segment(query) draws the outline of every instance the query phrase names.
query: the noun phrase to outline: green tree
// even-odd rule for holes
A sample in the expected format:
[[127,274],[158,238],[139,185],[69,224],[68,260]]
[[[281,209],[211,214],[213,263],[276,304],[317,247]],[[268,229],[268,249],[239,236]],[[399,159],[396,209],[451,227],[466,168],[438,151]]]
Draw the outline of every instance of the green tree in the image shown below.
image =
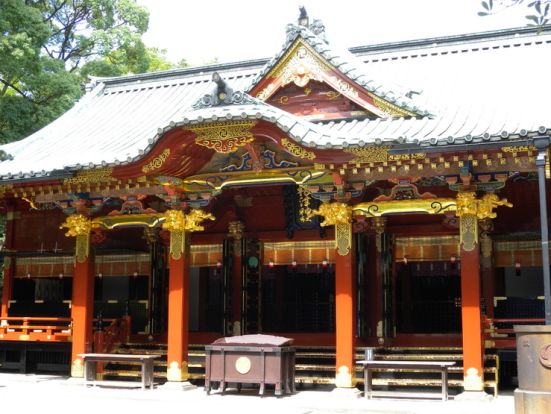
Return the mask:
[[550,10],[551,0],[485,0],[481,2],[482,10],[478,12],[478,16],[488,16],[502,11],[510,7],[523,5],[526,6],[530,13],[524,17],[529,21],[528,25],[533,26],[542,26],[550,23]]
[[163,50],[145,47],[141,39],[142,34],[147,30],[149,15],[146,9],[136,4],[134,0],[0,0],[0,142],[7,142],[26,136],[52,121],[73,105],[82,92],[82,85],[89,75],[102,76],[111,76],[167,69],[174,67],[166,58]]
[[[31,84],[36,84],[36,78],[42,76],[44,64],[51,63],[41,55],[41,48],[48,41],[49,33],[49,27],[44,21],[39,10],[27,7],[21,0],[3,0],[0,9],[0,32],[2,36],[0,40],[0,140],[4,142],[8,141],[31,129],[34,122],[35,110],[42,104],[39,100],[44,99],[44,93],[40,94],[32,89]],[[56,76],[57,72],[55,67],[50,67],[47,73],[44,69],[44,76]]]
[[136,49],[127,48],[113,51],[100,58],[90,61],[83,65],[79,72],[82,77],[86,78],[91,75],[104,77],[117,76],[132,73],[137,73],[152,72],[172,69],[178,67],[188,67],[187,63],[183,60],[175,64],[171,62],[166,58],[166,49],[150,48],[143,48],[142,45],[136,45]]

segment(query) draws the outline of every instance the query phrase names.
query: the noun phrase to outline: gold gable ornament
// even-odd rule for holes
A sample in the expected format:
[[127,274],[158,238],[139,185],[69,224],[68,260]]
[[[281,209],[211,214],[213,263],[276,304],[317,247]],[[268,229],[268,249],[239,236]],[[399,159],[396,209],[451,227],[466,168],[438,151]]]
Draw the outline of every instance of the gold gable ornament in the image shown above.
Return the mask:
[[142,172],[146,174],[162,167],[162,166],[168,158],[171,152],[169,148],[166,148],[164,151],[148,163],[142,167]]
[[329,67],[322,63],[313,51],[306,45],[302,41],[298,41],[283,58],[279,64],[270,72],[269,76],[280,79],[281,85],[284,86],[292,82],[299,87],[304,87],[312,80],[323,82],[323,73],[329,71]]
[[189,127],[190,130],[196,134],[195,143],[213,150],[219,153],[230,153],[235,151],[240,147],[244,146],[254,141],[254,137],[250,130],[256,125],[257,121],[250,121],[236,121],[219,123]]
[[281,141],[282,146],[291,154],[301,159],[314,160],[316,157],[315,153],[307,150],[296,144],[287,138],[283,138]]
[[495,218],[497,214],[493,210],[499,206],[513,207],[506,199],[500,199],[496,194],[490,193],[485,194],[482,198],[476,199],[476,193],[471,191],[464,191],[457,194],[457,199],[456,214],[460,219],[460,243],[465,251],[472,251],[478,243],[478,220],[482,220],[490,218]]
[[186,232],[203,231],[204,227],[200,224],[205,220],[215,220],[215,218],[212,214],[196,209],[197,210],[192,210],[187,214],[179,210],[167,210],[163,215],[164,221],[162,225],[162,228],[170,232],[170,255],[173,260],[179,260],[184,252],[186,243]]
[[65,235],[68,237],[76,237],[75,257],[77,262],[81,263],[85,262],[89,255],[89,240],[91,231],[96,225],[88,218],[81,214],[74,214],[69,216],[68,216],[64,223],[61,224],[60,229],[67,228],[68,230]]
[[325,220],[319,224],[322,226],[335,226],[335,244],[338,254],[345,257],[350,251],[352,244],[352,207],[344,203],[335,202],[321,204],[318,210],[312,211],[311,215],[321,215]]

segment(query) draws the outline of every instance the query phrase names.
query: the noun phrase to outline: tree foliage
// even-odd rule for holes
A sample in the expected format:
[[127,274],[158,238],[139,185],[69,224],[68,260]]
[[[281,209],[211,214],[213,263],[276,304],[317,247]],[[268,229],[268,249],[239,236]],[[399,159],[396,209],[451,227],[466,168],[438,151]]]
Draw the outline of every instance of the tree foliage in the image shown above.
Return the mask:
[[146,9],[136,4],[135,0],[0,0],[0,142],[7,142],[26,136],[47,124],[71,107],[81,94],[88,76],[112,76],[168,69],[175,67],[166,58],[164,50],[145,47],[141,38],[148,26],[149,15]]
[[528,25],[535,26],[541,26],[551,22],[550,8],[551,0],[485,0],[481,2],[482,10],[478,12],[478,16],[486,16],[494,14],[513,6],[525,5],[531,14],[525,16],[529,22]]

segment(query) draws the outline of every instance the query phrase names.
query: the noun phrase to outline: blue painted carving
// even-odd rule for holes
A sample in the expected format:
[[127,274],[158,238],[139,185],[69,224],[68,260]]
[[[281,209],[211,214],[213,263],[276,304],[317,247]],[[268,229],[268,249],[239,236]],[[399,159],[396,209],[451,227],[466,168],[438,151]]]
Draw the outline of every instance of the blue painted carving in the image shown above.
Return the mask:
[[250,170],[252,169],[251,157],[249,153],[248,152],[244,154],[243,153],[241,160],[241,164],[238,166],[233,164],[221,169],[221,172],[232,172]]
[[[266,149],[261,152],[261,156],[263,163],[263,167],[268,169],[283,168],[290,168],[297,167],[300,165],[296,162],[284,160],[277,162],[276,157],[276,152]],[[248,152],[242,155],[241,159],[241,163],[238,165],[233,164],[223,168],[219,171],[224,172],[231,172],[252,170],[252,158]]]

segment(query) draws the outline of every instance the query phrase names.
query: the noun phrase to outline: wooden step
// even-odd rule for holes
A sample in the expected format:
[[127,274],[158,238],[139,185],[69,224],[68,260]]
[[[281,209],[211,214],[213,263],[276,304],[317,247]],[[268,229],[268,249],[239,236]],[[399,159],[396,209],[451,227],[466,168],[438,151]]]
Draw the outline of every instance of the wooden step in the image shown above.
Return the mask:
[[[463,357],[461,348],[439,347],[395,347],[376,351],[376,360],[399,361],[455,361],[456,365],[449,368],[449,387],[463,387],[462,366]],[[335,360],[336,356],[334,347],[296,347],[295,380],[297,384],[334,384],[335,378]],[[396,374],[399,378],[373,378],[375,386],[406,387],[441,387],[440,370],[421,370],[398,368],[377,370],[384,373]],[[162,356],[160,360],[155,361],[155,378],[161,380],[166,379],[166,346],[133,344],[119,347],[119,352],[133,354],[153,354]],[[204,380],[205,358],[205,352],[204,345],[194,345],[189,347],[189,357],[190,379],[197,380]],[[484,372],[486,377],[485,386],[492,389],[497,393],[499,362],[498,354],[485,354],[485,363]],[[117,369],[115,365],[110,365],[105,372],[106,376],[124,378],[140,378],[139,364],[128,364]],[[361,384],[363,368],[357,364],[354,368],[359,385]],[[364,348],[356,348],[355,357],[358,361],[364,358]],[[400,378],[409,375],[417,378]],[[426,373],[426,377],[421,376]]]
[[307,364],[295,364],[295,370],[298,371],[330,371],[335,372],[335,367],[333,364],[331,365]]
[[302,376],[299,375],[295,376],[295,383],[298,384],[334,384],[335,381],[334,376],[329,377],[317,376]]

